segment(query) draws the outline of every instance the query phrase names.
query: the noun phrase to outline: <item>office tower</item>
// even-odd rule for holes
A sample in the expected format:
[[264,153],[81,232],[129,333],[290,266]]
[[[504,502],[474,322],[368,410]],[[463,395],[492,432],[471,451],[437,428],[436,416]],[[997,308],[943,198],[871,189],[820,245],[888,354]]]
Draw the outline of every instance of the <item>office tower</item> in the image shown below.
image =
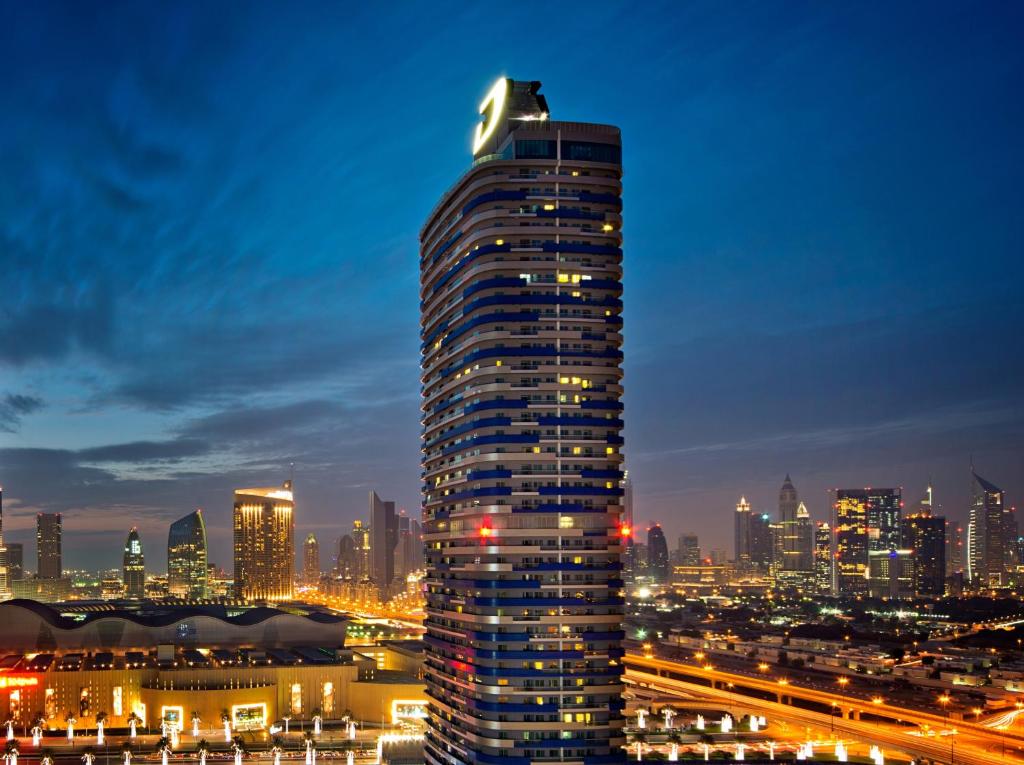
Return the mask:
[[303,580],[308,585],[315,585],[319,582],[320,576],[320,557],[319,544],[314,534],[309,533],[304,543],[303,554]]
[[867,514],[868,500],[864,491],[856,489],[850,490],[838,489],[834,491],[833,506],[833,524],[835,541],[834,592],[838,595],[860,595],[867,594],[868,537]]
[[22,543],[6,542],[6,557],[9,584],[20,581],[24,578],[24,547]]
[[916,595],[922,597],[942,597],[945,592],[946,566],[946,519],[933,515],[932,489],[929,485],[925,499],[920,502],[916,511],[904,518],[902,536],[905,547],[913,551],[914,561],[914,590]]
[[170,525],[167,546],[168,570],[168,593],[175,597],[190,599],[204,599],[208,593],[208,557],[207,538],[204,518],[201,510],[197,510],[179,519]]
[[699,535],[689,532],[679,535],[678,542],[678,559],[679,565],[690,566],[700,565],[701,561],[701,553],[698,536]]
[[409,575],[422,569],[423,563],[423,549],[421,524],[415,519],[405,515],[404,509],[398,517],[398,542],[395,553],[396,586],[405,580]]
[[235,490],[233,518],[234,538],[234,584],[236,596],[245,601],[279,601],[292,599],[293,593],[293,573],[295,565],[294,534],[294,496],[290,479],[280,487],[246,488]]
[[622,709],[621,448],[621,170],[619,130],[605,126],[549,121],[539,84],[500,79],[481,108],[472,167],[446,192],[421,231],[423,469],[427,579],[425,674],[430,702],[425,751],[429,765],[542,762],[625,762]]
[[868,594],[872,597],[892,599],[906,599],[914,597],[914,561],[913,551],[906,549],[869,550],[868,555]]
[[816,591],[820,594],[832,594],[832,557],[831,542],[832,532],[828,523],[820,521],[815,524],[814,535],[814,569],[815,575],[814,582]]
[[964,543],[963,538],[964,530],[962,525],[946,518],[946,529],[945,534],[946,552],[945,556],[946,564],[946,577],[964,573]]
[[978,475],[971,468],[971,502],[968,526],[967,580],[976,591],[1002,586],[1005,577],[1004,520],[1004,492],[996,486]]
[[351,535],[345,534],[339,538],[337,546],[337,552],[335,568],[334,572],[335,576],[350,579],[358,579],[358,559],[355,541]]
[[798,494],[788,473],[779,492],[778,511],[778,532],[780,539],[777,546],[780,554],[779,567],[780,572],[795,572],[803,570],[810,566],[801,566],[801,555],[797,513],[799,505]]
[[902,548],[901,531],[903,502],[900,489],[863,489],[866,506],[869,550],[886,551]]
[[382,501],[375,492],[371,491],[369,495],[370,510],[371,564],[370,578],[377,587],[379,597],[383,602],[389,599],[395,572],[395,549],[398,537],[398,527],[394,501]]
[[37,546],[37,575],[39,579],[48,580],[61,579],[63,575],[62,562],[62,514],[38,513],[37,518],[36,540]]
[[660,524],[656,523],[647,529],[647,544],[648,550],[647,573],[653,582],[660,584],[668,583],[670,576],[670,568],[667,541]]
[[351,534],[355,545],[356,565],[354,576],[357,580],[369,580],[371,570],[371,539],[370,528],[361,521],[357,520],[353,522],[353,530]]
[[771,517],[766,513],[753,513],[749,520],[749,553],[752,566],[762,573],[768,572],[771,567],[773,558],[773,536],[771,526]]
[[134,526],[129,533],[124,546],[122,577],[125,598],[138,600],[145,598],[145,565],[142,544],[137,530]]
[[741,497],[736,506],[734,517],[734,558],[737,568],[743,570],[751,568],[750,542],[751,524],[751,508],[745,497]]
[[796,532],[797,550],[796,561],[798,566],[797,571],[806,572],[807,584],[813,578],[811,575],[814,569],[814,526],[805,503],[800,502],[797,509],[796,518]]

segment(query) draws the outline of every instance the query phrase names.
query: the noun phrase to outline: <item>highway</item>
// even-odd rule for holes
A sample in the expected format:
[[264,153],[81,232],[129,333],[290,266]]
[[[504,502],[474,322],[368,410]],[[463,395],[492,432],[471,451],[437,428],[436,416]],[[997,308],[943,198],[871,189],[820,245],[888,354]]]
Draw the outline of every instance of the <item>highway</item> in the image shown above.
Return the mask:
[[[821,728],[833,726],[835,731],[859,740],[873,742],[918,756],[946,763],[964,763],[968,765],[990,765],[994,762],[1024,762],[1024,738],[1018,735],[963,721],[949,721],[942,716],[888,705],[883,700],[871,701],[782,684],[775,680],[738,675],[712,668],[703,669],[651,657],[626,655],[626,680],[641,692],[645,689],[661,694],[679,697],[694,696],[719,700],[724,704],[740,705],[768,717]],[[816,705],[822,709],[812,709],[750,695],[751,691]],[[834,707],[837,715],[828,713]],[[854,719],[858,715],[869,719]]]

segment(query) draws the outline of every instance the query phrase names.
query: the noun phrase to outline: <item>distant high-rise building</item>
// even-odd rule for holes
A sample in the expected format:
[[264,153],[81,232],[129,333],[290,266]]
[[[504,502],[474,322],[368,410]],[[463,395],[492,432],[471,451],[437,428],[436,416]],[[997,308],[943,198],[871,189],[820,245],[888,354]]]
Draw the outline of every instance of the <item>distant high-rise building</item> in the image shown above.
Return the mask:
[[858,595],[867,594],[868,539],[867,512],[868,501],[865,491],[856,489],[852,490],[839,489],[835,491],[833,506],[833,526],[835,533],[835,555],[834,586],[836,595]]
[[801,560],[800,537],[797,514],[800,503],[797,491],[787,473],[779,493],[778,510],[778,527],[779,541],[777,546],[780,554],[779,567],[779,572],[799,572],[810,568],[810,562]]
[[679,565],[690,566],[700,565],[701,561],[701,553],[699,543],[698,535],[691,532],[687,532],[679,536],[677,549]]
[[24,577],[24,547],[22,543],[6,542],[6,548],[8,577],[9,583],[21,581]]
[[866,505],[869,550],[888,551],[902,548],[901,532],[903,503],[901,489],[864,489]]
[[946,576],[949,577],[964,573],[964,542],[963,538],[964,532],[963,526],[957,522],[946,519],[946,531],[945,535],[946,549],[945,559],[946,563]]
[[868,579],[868,594],[872,597],[892,599],[906,599],[914,597],[914,554],[910,549],[893,550],[888,551],[878,550],[869,550]]
[[202,599],[208,596],[208,553],[205,523],[201,510],[198,509],[172,523],[169,528],[167,547],[168,571],[168,593],[175,597],[189,599]]
[[621,524],[621,534],[623,550],[621,561],[624,581],[629,585],[633,582],[637,573],[637,565],[634,547],[636,542],[636,534],[633,516],[633,485],[628,470],[624,470],[620,488],[622,492],[622,498],[623,508]]
[[663,584],[669,582],[671,570],[670,568],[667,541],[660,525],[656,523],[647,530],[647,542],[648,550],[647,573],[655,583]]
[[750,551],[750,540],[751,506],[742,496],[736,507],[734,517],[734,561],[739,569],[749,569],[752,565]]
[[1003,585],[1006,578],[1004,512],[1005,498],[1002,490],[976,473],[971,469],[971,503],[967,534],[968,551],[967,560],[967,579],[973,589],[985,590]]
[[814,581],[816,591],[820,594],[831,594],[833,586],[832,579],[832,552],[831,548],[832,536],[831,528],[827,522],[820,521],[815,524],[814,537],[814,568],[815,576]]
[[358,571],[358,558],[355,541],[351,535],[346,534],[339,537],[338,544],[335,571],[335,576],[341,577],[347,579],[359,580]]
[[294,537],[294,495],[290,479],[280,487],[235,489],[233,521],[234,531],[234,584],[237,597],[247,601],[264,600],[273,601],[290,600],[293,596],[295,558]]
[[423,551],[421,525],[417,520],[408,516],[403,509],[398,517],[398,540],[395,552],[395,572],[396,586],[411,574],[421,569],[423,564]]
[[355,546],[356,566],[354,573],[354,578],[359,581],[368,580],[371,575],[372,564],[371,557],[371,537],[370,528],[360,520],[355,520],[351,534]]
[[398,538],[398,526],[394,502],[381,500],[375,492],[371,490],[369,497],[371,544],[371,568],[370,577],[378,589],[380,600],[385,601],[390,597],[395,573],[395,549]]
[[37,575],[39,579],[48,580],[54,580],[61,579],[63,575],[62,562],[62,514],[40,513],[37,516],[36,542],[37,546]]
[[797,552],[796,559],[799,572],[808,572],[806,578],[808,582],[813,578],[809,575],[814,569],[814,526],[805,503],[800,502],[797,509],[796,522]]
[[768,513],[753,513],[749,520],[750,533],[749,538],[750,542],[749,551],[751,563],[756,569],[763,573],[768,572],[772,565],[773,559],[773,538],[771,518]]
[[319,544],[314,534],[310,532],[305,541],[303,551],[303,580],[308,585],[314,585],[318,583],[320,578],[320,557]]
[[912,551],[914,558],[914,592],[918,597],[942,597],[945,592],[946,566],[945,556],[946,550],[946,519],[933,515],[932,489],[929,485],[925,499],[920,502],[916,511],[904,518],[902,536],[905,548]]
[[138,600],[145,598],[145,570],[144,555],[141,540],[136,528],[134,526],[130,531],[125,542],[123,558],[122,579],[124,587],[125,598]]

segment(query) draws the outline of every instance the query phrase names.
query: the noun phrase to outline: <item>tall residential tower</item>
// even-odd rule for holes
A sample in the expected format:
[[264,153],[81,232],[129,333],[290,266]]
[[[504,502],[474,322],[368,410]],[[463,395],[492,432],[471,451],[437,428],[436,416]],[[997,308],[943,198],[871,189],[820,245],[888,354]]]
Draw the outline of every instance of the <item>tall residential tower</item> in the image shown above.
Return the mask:
[[491,89],[480,109],[472,167],[445,193],[421,230],[422,445],[426,558],[426,681],[430,703],[425,757],[430,765],[624,763],[622,680],[622,485],[621,154],[619,129],[610,126],[550,121],[539,83],[502,79]]
[[294,500],[290,479],[280,487],[236,489],[234,495],[233,525],[234,529],[234,585],[237,597],[249,601],[265,600],[270,601],[290,600],[293,595],[293,573],[295,565],[293,512]]
[[198,509],[173,523],[169,527],[167,548],[168,568],[168,591],[172,596],[190,599],[201,599],[207,596],[208,573],[207,564],[207,537],[202,511]]

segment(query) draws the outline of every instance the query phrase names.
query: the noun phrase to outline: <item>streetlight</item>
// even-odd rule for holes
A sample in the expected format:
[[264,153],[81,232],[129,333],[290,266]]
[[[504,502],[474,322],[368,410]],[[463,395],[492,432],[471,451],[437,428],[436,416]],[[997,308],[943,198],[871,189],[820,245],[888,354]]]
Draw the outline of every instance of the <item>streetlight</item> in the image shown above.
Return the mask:
[[849,682],[849,678],[844,676],[840,676],[837,680],[838,685],[843,689],[845,689]]
[[764,662],[762,662],[758,664],[758,669],[762,672],[767,672],[769,669],[769,664]]

